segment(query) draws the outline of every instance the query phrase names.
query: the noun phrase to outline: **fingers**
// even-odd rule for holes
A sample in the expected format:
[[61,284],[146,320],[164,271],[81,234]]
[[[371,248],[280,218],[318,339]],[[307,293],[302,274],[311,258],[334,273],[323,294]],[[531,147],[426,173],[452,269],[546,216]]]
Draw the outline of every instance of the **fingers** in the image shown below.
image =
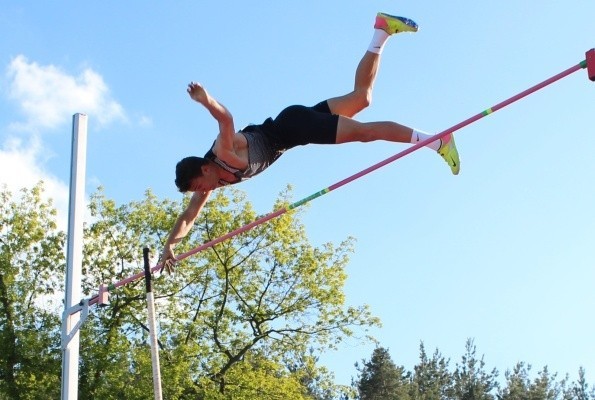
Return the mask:
[[188,85],[187,92],[190,96],[193,99],[199,102],[201,102],[206,95],[206,93],[203,87],[198,83],[193,81],[194,82],[189,83]]
[[188,89],[189,91],[197,88],[202,88],[202,86],[198,83],[194,81],[193,81],[188,84]]
[[164,268],[166,272],[170,274],[174,272],[175,268],[174,268],[177,261],[176,257],[172,249],[168,246],[163,251],[160,258],[162,265],[160,272],[163,272]]
[[177,261],[174,259],[168,259],[163,262],[162,267],[160,271],[162,274],[164,269],[169,274],[171,274],[175,272],[175,265]]
[[175,261],[171,260],[167,260],[165,263],[167,273],[170,274],[172,274],[175,270]]

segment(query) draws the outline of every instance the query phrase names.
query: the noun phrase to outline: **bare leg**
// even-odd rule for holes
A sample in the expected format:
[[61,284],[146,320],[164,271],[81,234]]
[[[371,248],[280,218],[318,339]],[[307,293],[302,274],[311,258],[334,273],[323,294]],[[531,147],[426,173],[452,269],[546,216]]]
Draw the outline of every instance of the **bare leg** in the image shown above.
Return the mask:
[[412,132],[411,128],[390,121],[361,123],[352,119],[353,116],[368,106],[371,102],[373,88],[380,64],[380,55],[367,50],[356,69],[354,90],[346,95],[329,99],[328,103],[332,113],[340,115],[337,130],[336,143],[355,142],[368,142],[378,140],[383,140],[406,143],[410,143]]
[[348,117],[352,117],[365,108],[371,103],[372,91],[380,63],[380,55],[367,51],[360,61],[356,70],[354,87],[353,91],[345,95],[329,99],[328,104],[332,113]]
[[395,142],[410,143],[413,131],[413,129],[390,121],[371,122],[363,123],[340,115],[337,128],[336,143],[357,142],[367,142],[379,140],[383,140]]
[[[428,139],[431,135],[421,132],[395,122],[385,121],[362,123],[351,118],[371,103],[373,87],[379,67],[380,59],[380,54],[386,40],[390,35],[402,32],[417,32],[417,24],[409,19],[378,13],[375,25],[376,30],[369,48],[360,61],[356,70],[354,90],[348,94],[327,100],[331,113],[339,115],[335,142],[338,144],[350,142],[369,142],[379,140],[404,143],[416,143]],[[459,174],[460,162],[453,135],[449,135],[441,139],[430,142],[426,146],[438,152],[449,165],[454,175]]]
[[360,61],[356,70],[354,90],[346,95],[327,100],[332,113],[340,115],[337,130],[336,143],[355,142],[368,142],[378,140],[383,140],[406,143],[410,143],[413,129],[390,121],[361,123],[350,118],[368,106],[371,102],[373,86],[376,78],[380,63],[380,55],[367,51]]
[[367,50],[357,66],[355,77],[354,90],[345,95],[329,99],[328,104],[332,113],[340,115],[337,130],[336,143],[357,142],[368,142],[378,140],[385,140],[395,142],[410,143],[413,129],[390,121],[362,123],[350,118],[371,104],[373,88],[380,64],[380,55]]

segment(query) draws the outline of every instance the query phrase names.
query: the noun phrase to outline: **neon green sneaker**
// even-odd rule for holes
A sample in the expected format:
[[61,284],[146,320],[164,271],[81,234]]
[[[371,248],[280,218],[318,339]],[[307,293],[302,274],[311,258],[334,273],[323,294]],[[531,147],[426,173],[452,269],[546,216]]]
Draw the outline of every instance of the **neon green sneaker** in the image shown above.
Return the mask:
[[460,161],[459,156],[454,139],[454,137],[451,133],[441,139],[441,144],[437,152],[438,152],[447,163],[450,167],[453,174],[458,175],[460,168]]
[[384,13],[379,12],[376,17],[374,28],[383,30],[390,35],[399,33],[404,32],[418,32],[418,25],[412,20],[407,18],[396,16],[391,15]]

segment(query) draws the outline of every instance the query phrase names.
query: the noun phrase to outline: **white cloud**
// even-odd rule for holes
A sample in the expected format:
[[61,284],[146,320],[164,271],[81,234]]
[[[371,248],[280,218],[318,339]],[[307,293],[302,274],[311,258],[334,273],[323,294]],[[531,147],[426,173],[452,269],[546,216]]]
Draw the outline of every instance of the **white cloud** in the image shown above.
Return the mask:
[[[43,133],[71,123],[73,114],[80,112],[93,116],[93,120],[102,125],[117,121],[126,122],[125,114],[122,106],[110,96],[109,89],[99,74],[90,69],[86,69],[78,76],[69,75],[54,65],[41,65],[35,62],[30,62],[22,54],[12,59],[6,70],[7,82],[7,93],[10,100],[14,101],[24,117],[24,121],[12,122],[0,135],[4,142],[0,144],[0,184],[5,185],[16,196],[23,187],[31,188],[40,181],[44,181],[45,197],[52,200],[58,212],[58,225],[61,230],[67,230],[69,191],[68,182],[63,182],[48,170],[46,163],[48,154],[57,154],[54,150],[48,149],[41,139]],[[14,136],[15,130],[20,132],[18,138]],[[150,124],[150,119],[146,119],[143,123]]]
[[122,106],[110,97],[109,89],[100,75],[90,69],[86,69],[77,77],[69,75],[53,65],[44,66],[27,60],[23,55],[19,55],[11,61],[7,69],[7,76],[9,81],[8,94],[9,98],[16,101],[26,119],[25,122],[14,123],[12,127],[20,130],[37,131],[54,128],[69,121],[74,113],[80,112],[91,115],[102,125],[115,121],[126,121],[125,113]]
[[44,184],[45,193],[46,197],[52,199],[53,205],[58,210],[58,225],[59,229],[66,230],[67,226],[69,194],[68,185],[64,183],[51,174],[44,170],[40,156],[42,148],[39,140],[33,137],[28,144],[24,144],[21,140],[13,139],[8,140],[0,150],[0,182],[6,185],[9,190],[17,197],[19,190],[25,187],[30,188],[42,180]]

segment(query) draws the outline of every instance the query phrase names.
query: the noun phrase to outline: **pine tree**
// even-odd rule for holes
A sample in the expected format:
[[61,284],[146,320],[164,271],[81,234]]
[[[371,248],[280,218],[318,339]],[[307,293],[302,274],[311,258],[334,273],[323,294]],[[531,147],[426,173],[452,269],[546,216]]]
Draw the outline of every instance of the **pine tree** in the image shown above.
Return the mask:
[[437,348],[430,359],[427,355],[423,343],[420,343],[420,363],[414,367],[414,374],[412,380],[411,397],[415,399],[430,400],[440,400],[445,398],[449,398],[449,394],[452,390],[452,378],[448,368],[449,360],[445,360]]
[[483,357],[477,360],[476,353],[476,348],[472,339],[468,339],[466,343],[466,351],[462,358],[461,364],[457,364],[456,369],[453,374],[454,383],[453,392],[453,398],[463,400],[491,400],[495,398],[490,392],[497,387],[497,380],[498,373],[495,368],[490,372],[485,372],[485,363]]
[[387,349],[379,347],[373,350],[371,359],[363,364],[361,368],[356,364],[359,374],[359,378],[355,385],[359,394],[359,399],[364,400],[388,400],[397,399],[401,400],[408,399],[409,374],[405,373],[404,367],[397,367],[392,360]]
[[572,394],[574,399],[579,400],[591,400],[595,399],[595,386],[589,395],[589,386],[586,381],[585,374],[585,370],[582,366],[579,369],[579,378],[577,382],[573,385],[572,390]]

